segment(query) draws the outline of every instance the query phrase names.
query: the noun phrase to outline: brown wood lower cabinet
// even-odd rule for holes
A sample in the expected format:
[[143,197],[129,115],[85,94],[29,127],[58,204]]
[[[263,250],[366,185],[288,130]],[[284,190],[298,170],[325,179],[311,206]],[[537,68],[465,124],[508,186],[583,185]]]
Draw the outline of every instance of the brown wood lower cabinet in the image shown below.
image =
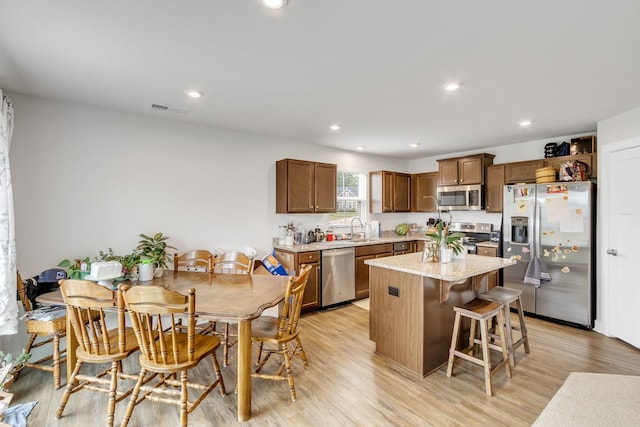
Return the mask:
[[393,255],[393,244],[391,243],[355,247],[355,298],[356,300],[370,297],[369,296],[369,266],[365,264],[366,260]]
[[[481,256],[498,257],[498,251],[496,247],[490,246],[484,246],[483,247],[481,243],[476,246],[476,254]],[[488,289],[492,289],[498,285],[498,271],[494,271],[488,275]]]
[[320,267],[321,251],[300,252],[300,253],[281,250],[275,250],[276,257],[289,273],[293,271],[297,274],[300,270],[300,265],[305,264],[312,266],[304,294],[302,306],[303,312],[317,310],[320,306]]

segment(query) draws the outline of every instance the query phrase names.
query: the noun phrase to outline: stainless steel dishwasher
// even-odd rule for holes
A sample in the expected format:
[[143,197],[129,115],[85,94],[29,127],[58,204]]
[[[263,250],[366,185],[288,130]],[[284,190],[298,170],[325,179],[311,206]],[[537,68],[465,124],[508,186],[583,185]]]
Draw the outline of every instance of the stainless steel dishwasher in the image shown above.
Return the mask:
[[325,307],[348,301],[355,299],[355,248],[345,248],[322,250],[322,264],[321,268],[322,276],[322,284],[321,307]]

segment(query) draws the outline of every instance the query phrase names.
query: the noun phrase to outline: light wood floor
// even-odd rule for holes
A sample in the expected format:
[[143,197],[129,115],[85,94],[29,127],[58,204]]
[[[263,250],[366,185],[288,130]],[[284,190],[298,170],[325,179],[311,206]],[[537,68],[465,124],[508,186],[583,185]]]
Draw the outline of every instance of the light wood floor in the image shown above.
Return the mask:
[[[293,362],[298,400],[291,403],[286,383],[253,379],[252,420],[242,424],[249,426],[416,426],[441,425],[454,426],[528,426],[533,422],[572,371],[640,375],[640,351],[618,340],[605,337],[599,334],[527,317],[532,353],[526,356],[520,347],[517,356],[517,366],[510,380],[502,371],[494,376],[495,397],[486,397],[481,369],[464,361],[455,367],[453,378],[446,378],[446,366],[423,379],[396,368],[374,353],[374,344],[368,340],[368,311],[355,305],[348,305],[337,309],[305,315],[302,319],[302,339],[310,359],[310,369],[305,371],[299,359]],[[28,420],[28,426],[66,426],[79,427],[104,425],[106,395],[83,391],[71,397],[62,419],[56,420],[54,415],[63,390],[53,391],[50,374],[32,369],[25,369],[11,391],[15,393],[13,403],[38,401]],[[189,417],[190,426],[238,425],[236,414],[236,397],[233,393],[236,372],[234,364],[222,370],[229,394],[225,397],[213,392]],[[177,407],[145,401],[135,409],[129,426],[178,426]],[[120,421],[125,405],[120,403],[116,409],[116,423]],[[198,369],[202,375],[208,375],[209,364],[201,364]],[[138,364],[130,361],[127,368],[132,369]],[[233,362],[236,355],[234,346],[232,352]]]

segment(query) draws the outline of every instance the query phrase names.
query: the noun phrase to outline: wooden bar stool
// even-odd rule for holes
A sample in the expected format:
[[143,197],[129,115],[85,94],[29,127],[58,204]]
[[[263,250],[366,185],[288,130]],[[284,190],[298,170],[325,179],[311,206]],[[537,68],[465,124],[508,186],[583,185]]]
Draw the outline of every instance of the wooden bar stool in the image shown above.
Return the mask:
[[[485,386],[487,395],[492,396],[493,392],[492,376],[503,364],[506,368],[507,376],[511,378],[511,368],[504,336],[503,304],[496,302],[477,298],[462,306],[454,306],[455,318],[447,369],[447,377],[451,377],[456,356],[480,365],[484,367]],[[463,316],[471,319],[471,329],[469,337],[469,346],[463,350],[456,350],[457,346],[461,323],[461,319]],[[489,334],[487,322],[497,317],[496,329],[500,337],[500,347],[489,342]],[[502,359],[492,370],[490,357],[490,349],[502,351]],[[482,348],[482,360],[473,355],[475,344],[480,344]],[[481,338],[476,338],[477,322],[480,322]]]
[[[510,365],[515,368],[515,350],[523,344],[526,354],[530,354],[530,350],[527,331],[522,306],[521,295],[523,291],[501,287],[495,287],[487,292],[480,294],[479,298],[504,304],[505,331],[506,331],[507,346],[509,354]],[[515,308],[519,318],[519,325],[512,325],[510,315],[510,305],[515,302]],[[521,336],[515,341],[512,330],[519,331]]]

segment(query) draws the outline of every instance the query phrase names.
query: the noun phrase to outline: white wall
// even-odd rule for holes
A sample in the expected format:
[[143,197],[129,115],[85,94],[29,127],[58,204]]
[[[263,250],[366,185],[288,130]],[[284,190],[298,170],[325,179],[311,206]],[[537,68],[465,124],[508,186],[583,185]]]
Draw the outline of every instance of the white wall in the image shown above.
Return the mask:
[[[329,215],[292,215],[275,213],[275,160],[290,158],[336,163],[340,171],[365,172],[381,169],[412,173],[438,170],[436,160],[447,156],[429,157],[408,161],[337,150],[295,141],[289,141],[171,121],[162,115],[157,118],[129,114],[98,108],[14,94],[10,94],[15,107],[15,128],[11,151],[11,160],[16,214],[18,266],[26,278],[56,264],[63,258],[93,257],[110,247],[124,255],[136,246],[139,233],[163,232],[179,250],[255,247],[261,255],[271,248],[271,239],[278,234],[278,225],[290,222],[326,229]],[[484,150],[496,155],[495,163],[541,158],[546,142],[569,140],[573,135]],[[400,222],[424,223],[432,214],[372,214],[370,219],[380,220],[383,229],[392,229]],[[498,228],[502,217],[498,214],[454,212],[454,221],[492,222]],[[449,157],[467,154],[453,152]]]
[[597,309],[595,329],[610,336],[610,317],[612,313],[612,302],[609,298],[610,288],[616,284],[609,283],[609,257],[606,253],[606,249],[610,247],[606,224],[609,224],[610,219],[609,212],[607,208],[610,204],[609,197],[611,193],[605,190],[616,183],[610,183],[608,171],[609,167],[606,163],[607,154],[613,144],[623,143],[634,138],[640,138],[640,108],[638,108],[598,122],[598,143],[601,150],[606,154],[598,157],[599,183],[598,187],[600,191],[599,197],[597,234],[598,238],[597,263]]
[[270,249],[272,237],[277,235],[277,225],[292,221],[311,226],[327,224],[327,215],[275,215],[275,161],[286,157],[338,164],[338,170],[365,172],[382,169],[406,171],[406,161],[340,151],[302,143],[234,132],[14,94],[10,94],[15,108],[15,127],[10,155],[13,180],[17,231],[18,267],[25,278],[57,264],[63,258],[94,256],[110,247],[117,253],[126,254],[136,246],[139,233],[163,232],[179,250],[252,247],[263,253]]

